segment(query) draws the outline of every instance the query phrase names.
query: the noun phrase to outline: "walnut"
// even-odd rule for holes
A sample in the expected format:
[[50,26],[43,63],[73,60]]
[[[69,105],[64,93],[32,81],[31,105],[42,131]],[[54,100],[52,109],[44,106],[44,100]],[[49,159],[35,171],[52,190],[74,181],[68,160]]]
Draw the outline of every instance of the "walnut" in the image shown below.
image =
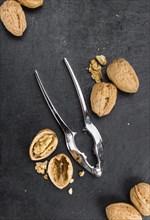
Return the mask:
[[146,183],[140,183],[136,185],[130,190],[130,198],[133,204],[140,213],[144,216],[150,216],[150,184]]
[[89,70],[89,71],[91,74],[91,78],[95,80],[96,82],[100,82],[102,78],[102,76],[101,67],[95,59],[94,59],[90,61]]
[[6,28],[9,32],[16,36],[22,36],[25,30],[26,30],[27,24],[25,14],[21,6],[18,2],[13,0],[8,0],[10,1],[4,1],[4,2],[0,7],[0,19]]
[[116,86],[110,83],[100,82],[101,83],[97,83],[93,86],[90,99],[91,101],[91,105],[92,111],[96,113],[99,117],[101,117],[110,113],[115,105],[117,98],[117,91]]
[[138,91],[139,87],[139,80],[137,75],[135,71],[132,66],[131,66],[129,62],[122,58],[118,58],[113,61],[113,62],[108,65],[107,70],[107,74],[109,79],[114,83],[117,88],[124,92],[131,93],[135,93]]
[[141,215],[132,205],[126,203],[122,203],[122,202],[120,203],[114,203],[110,205],[109,204],[106,208],[106,213],[108,220],[142,220],[142,216]]
[[53,131],[49,129],[43,129],[45,130],[41,130],[35,137],[32,142],[30,146],[29,152],[31,160],[32,160],[36,161],[41,160],[49,156],[56,148],[58,143],[58,139],[54,131]]
[[43,5],[44,1],[45,0],[18,0],[18,2],[24,6],[32,9],[37,8]]
[[70,182],[71,178],[72,180],[73,172],[73,167],[71,162],[69,158],[64,154],[58,154],[58,155],[52,158],[49,163],[48,168],[48,173],[49,177],[54,185],[58,188],[61,189],[65,188]]

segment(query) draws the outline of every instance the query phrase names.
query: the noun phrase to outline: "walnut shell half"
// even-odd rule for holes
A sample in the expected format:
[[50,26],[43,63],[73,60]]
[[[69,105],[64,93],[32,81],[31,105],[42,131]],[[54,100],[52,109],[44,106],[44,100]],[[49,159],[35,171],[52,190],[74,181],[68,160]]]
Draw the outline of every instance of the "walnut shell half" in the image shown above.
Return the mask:
[[50,160],[48,167],[48,171],[47,172],[52,182],[57,188],[62,189],[66,187],[70,182],[72,178],[73,174],[73,168],[71,160],[64,154],[58,154]]
[[140,213],[145,216],[150,216],[150,184],[146,183],[140,183],[136,185],[130,190],[130,198],[133,204]]
[[32,160],[36,161],[41,160],[49,156],[56,148],[58,143],[58,139],[54,131],[53,131],[49,129],[44,129],[37,133],[37,134],[34,138],[30,146],[29,152],[31,160]]

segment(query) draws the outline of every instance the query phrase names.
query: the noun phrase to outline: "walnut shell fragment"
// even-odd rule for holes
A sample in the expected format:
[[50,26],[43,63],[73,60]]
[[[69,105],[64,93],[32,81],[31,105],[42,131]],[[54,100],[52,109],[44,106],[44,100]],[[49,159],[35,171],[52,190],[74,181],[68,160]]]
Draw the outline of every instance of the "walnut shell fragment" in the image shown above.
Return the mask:
[[54,131],[53,131],[49,129],[44,129],[37,133],[37,134],[34,138],[30,146],[29,153],[31,160],[36,161],[41,160],[47,157],[53,152],[54,152],[56,148],[58,143],[58,139]]
[[101,117],[110,113],[114,106],[116,102],[117,96],[117,91],[116,86],[110,83],[100,82],[101,83],[97,83],[93,86],[90,99],[91,101],[91,105],[92,111],[96,113],[99,117]]
[[58,154],[50,160],[48,167],[48,171],[47,172],[52,182],[57,188],[62,189],[66,187],[70,182],[72,178],[73,174],[73,168],[71,160],[64,154]]
[[6,28],[9,32],[16,36],[22,36],[22,35],[25,30],[27,26],[25,14],[20,4],[17,2],[13,0],[6,0],[0,7],[0,16],[1,20]]
[[95,59],[94,59],[90,61],[89,70],[89,71],[91,74],[91,78],[95,80],[96,82],[100,82],[102,78],[102,76],[101,67]]
[[107,74],[110,80],[115,84],[117,88],[125,92],[130,93],[136,93],[139,87],[139,80],[134,70],[130,64],[124,59],[123,58],[119,58],[110,63],[109,66],[107,68]]
[[108,219],[111,220],[142,220],[142,216],[141,215],[133,206],[126,203],[114,203],[106,207],[106,214]]
[[150,216],[150,184],[146,183],[140,183],[136,185],[130,190],[130,198],[133,204],[140,213],[144,216]]
[[24,6],[25,6],[31,9],[37,8],[43,5],[44,0],[18,0],[18,2]]

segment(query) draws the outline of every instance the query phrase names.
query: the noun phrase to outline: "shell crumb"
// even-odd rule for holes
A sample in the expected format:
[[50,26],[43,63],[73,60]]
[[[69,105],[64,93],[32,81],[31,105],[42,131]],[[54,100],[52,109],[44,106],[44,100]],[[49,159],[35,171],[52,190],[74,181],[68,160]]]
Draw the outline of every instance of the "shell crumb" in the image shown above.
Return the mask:
[[46,174],[42,177],[46,180],[48,180],[48,174]]
[[79,174],[80,177],[83,177],[85,175],[85,171],[80,171]]
[[68,192],[71,196],[73,193],[73,189],[71,187],[68,191]]
[[70,183],[73,183],[74,181],[73,177],[70,181]]

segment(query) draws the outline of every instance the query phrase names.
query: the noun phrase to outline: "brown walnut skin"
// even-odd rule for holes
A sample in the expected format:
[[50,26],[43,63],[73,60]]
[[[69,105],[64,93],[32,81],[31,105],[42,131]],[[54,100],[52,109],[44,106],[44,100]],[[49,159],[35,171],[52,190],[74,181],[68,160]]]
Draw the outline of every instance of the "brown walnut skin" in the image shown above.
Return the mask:
[[29,153],[31,160],[36,161],[42,160],[42,159],[46,158],[56,150],[58,142],[58,139],[54,131],[53,131],[49,129],[44,129],[40,131],[39,131],[32,141],[32,142],[29,149]]
[[70,182],[72,178],[73,174],[73,168],[71,160],[66,155],[61,153],[52,158],[49,163],[47,172],[51,181],[57,188],[62,189],[66,187]]
[[144,216],[150,216],[150,184],[146,183],[140,183],[136,185],[130,190],[130,197],[131,201],[138,211]]

